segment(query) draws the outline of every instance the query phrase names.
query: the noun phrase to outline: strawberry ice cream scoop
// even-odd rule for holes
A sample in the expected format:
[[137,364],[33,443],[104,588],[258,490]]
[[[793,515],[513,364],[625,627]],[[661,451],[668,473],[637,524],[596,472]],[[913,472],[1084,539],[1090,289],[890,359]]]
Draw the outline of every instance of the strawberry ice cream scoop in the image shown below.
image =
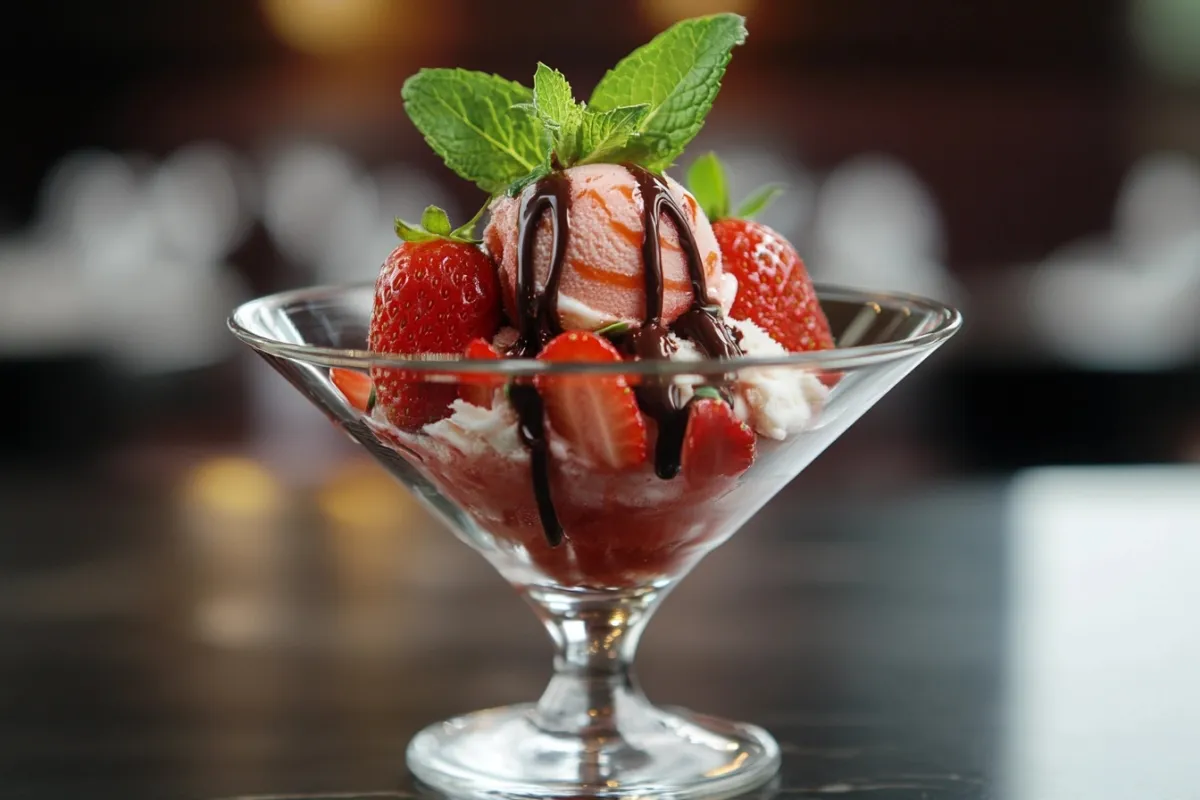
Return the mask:
[[[558,297],[559,322],[564,330],[593,329],[619,320],[639,325],[644,318],[643,203],[637,180],[626,168],[611,164],[575,166],[565,171],[570,191],[569,232]],[[737,290],[736,278],[723,272],[719,248],[708,219],[693,197],[677,182],[665,176],[667,186],[689,223],[704,269],[710,301],[729,311]],[[502,293],[510,318],[515,318],[520,198],[503,197],[492,203],[490,222],[484,232],[485,246],[498,264]],[[664,289],[662,322],[669,324],[688,309],[692,296],[688,267],[674,222],[664,213],[659,229]],[[534,243],[534,262],[538,285],[544,287],[549,274],[553,242],[551,215],[542,215]]]

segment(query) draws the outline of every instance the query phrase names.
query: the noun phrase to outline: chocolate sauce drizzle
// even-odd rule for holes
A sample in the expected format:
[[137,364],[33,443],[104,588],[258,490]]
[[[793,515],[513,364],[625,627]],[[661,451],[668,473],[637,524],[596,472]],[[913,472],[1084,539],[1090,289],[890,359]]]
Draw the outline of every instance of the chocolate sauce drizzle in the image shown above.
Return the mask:
[[[686,260],[692,291],[692,306],[674,322],[675,334],[692,342],[706,358],[729,359],[743,354],[717,306],[709,304],[704,266],[690,223],[664,180],[637,165],[624,165],[638,184],[643,206],[643,237],[642,246],[645,306],[642,326],[616,340],[618,348],[640,360],[667,360],[674,350],[668,327],[663,324],[664,281],[659,230],[663,215],[674,224]],[[519,357],[534,357],[547,341],[562,330],[557,311],[559,287],[568,242],[571,198],[569,182],[563,172],[555,172],[541,179],[522,194],[518,235],[517,296],[518,337],[508,354]],[[513,382],[509,396],[518,415],[520,437],[530,452],[533,487],[546,538],[552,547],[561,543],[564,534],[550,493],[548,446],[545,431],[544,404],[535,386],[530,383]],[[679,387],[673,380],[649,376],[634,390],[641,410],[657,423],[658,436],[655,454],[655,472],[661,479],[673,479],[679,472],[688,415],[687,404],[681,401]],[[538,291],[534,260],[534,247],[541,216],[551,210],[553,241],[550,267],[543,291]],[[728,400],[727,377],[716,386]]]

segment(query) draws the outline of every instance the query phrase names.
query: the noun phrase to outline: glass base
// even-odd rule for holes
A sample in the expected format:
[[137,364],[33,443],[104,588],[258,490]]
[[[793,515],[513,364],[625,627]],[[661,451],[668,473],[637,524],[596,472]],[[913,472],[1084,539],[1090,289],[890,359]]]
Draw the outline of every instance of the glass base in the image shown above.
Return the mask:
[[423,729],[410,743],[407,754],[409,768],[417,779],[452,797],[487,798],[611,797],[652,796],[658,798],[725,798],[751,790],[770,780],[780,768],[780,750],[774,739],[763,729],[679,710],[641,709],[636,720],[626,719],[619,736],[583,737],[550,732],[539,726],[535,704],[524,704],[474,712]]

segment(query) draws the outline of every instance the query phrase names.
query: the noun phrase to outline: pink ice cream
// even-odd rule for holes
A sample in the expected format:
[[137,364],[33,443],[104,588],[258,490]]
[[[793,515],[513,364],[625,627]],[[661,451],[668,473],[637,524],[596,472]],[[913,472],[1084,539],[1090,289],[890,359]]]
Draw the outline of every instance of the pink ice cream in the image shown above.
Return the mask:
[[[642,200],[636,179],[625,168],[608,163],[573,167],[566,171],[571,193],[569,238],[560,286],[558,308],[562,328],[592,330],[614,321],[641,323],[644,314],[643,237]],[[710,302],[719,303],[727,313],[738,289],[735,277],[723,273],[719,248],[709,222],[695,200],[680,184],[667,176],[666,181],[675,200],[689,219],[705,271]],[[500,281],[509,318],[515,318],[515,296],[520,198],[501,197],[492,204],[490,220],[484,234],[484,244],[499,266]],[[659,227],[664,281],[663,323],[670,324],[689,307],[692,295],[687,265],[674,224],[665,215]],[[534,260],[539,285],[544,285],[548,275],[552,248],[552,222],[544,214],[535,237]]]

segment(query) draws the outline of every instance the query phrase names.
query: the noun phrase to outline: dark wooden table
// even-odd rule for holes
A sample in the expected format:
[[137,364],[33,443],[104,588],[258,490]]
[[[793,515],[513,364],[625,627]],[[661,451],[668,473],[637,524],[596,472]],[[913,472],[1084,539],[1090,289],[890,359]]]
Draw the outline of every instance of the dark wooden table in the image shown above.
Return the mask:
[[[457,712],[536,697],[548,675],[549,647],[532,615],[487,565],[430,519],[371,466],[349,460],[308,488],[290,488],[250,462],[202,458],[192,467],[78,475],[0,478],[0,797],[24,800],[192,800],[258,794],[413,791],[402,760],[406,741],[422,725]],[[817,492],[802,479],[682,584],[649,628],[638,664],[651,699],[758,722],[776,733],[786,753],[776,792],[798,797],[1054,800],[1188,800],[1200,794],[1200,633],[1190,619],[1200,595],[1186,575],[1200,571],[1198,474],[1172,471],[1131,496],[1147,510],[1132,527],[1104,508],[1115,484],[1054,477],[941,484],[902,492]],[[1055,497],[1077,503],[1064,526],[1053,519]]]

